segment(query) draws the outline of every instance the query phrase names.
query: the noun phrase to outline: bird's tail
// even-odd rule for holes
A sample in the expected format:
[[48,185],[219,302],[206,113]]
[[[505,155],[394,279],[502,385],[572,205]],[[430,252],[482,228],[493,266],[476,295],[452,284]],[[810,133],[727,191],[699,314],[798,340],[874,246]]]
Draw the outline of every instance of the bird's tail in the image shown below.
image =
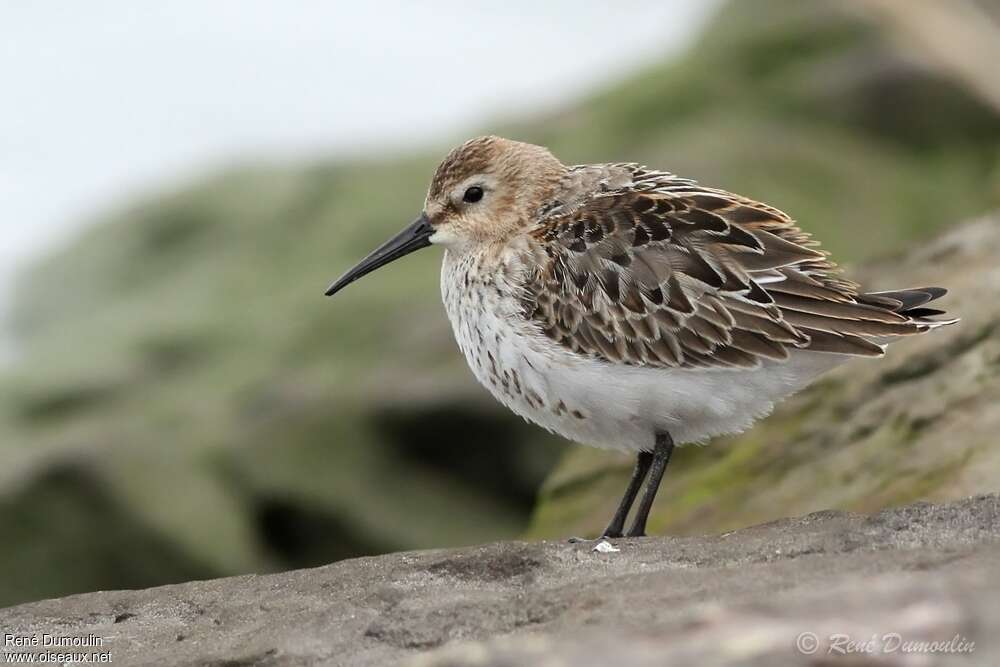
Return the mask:
[[[947,290],[937,287],[920,288],[867,293],[855,295],[853,304],[833,303],[823,304],[829,310],[823,318],[812,316],[803,322],[807,327],[798,329],[809,336],[809,341],[805,348],[810,351],[874,357],[883,356],[888,343],[902,336],[917,334],[957,322],[957,318],[950,319],[942,318],[944,311],[925,306],[944,295]],[[802,314],[792,310],[785,313],[787,319],[793,322],[802,321]]]
[[926,307],[927,304],[940,298],[947,294],[947,289],[940,287],[923,287],[897,290],[865,293],[858,296],[857,302],[891,311],[907,318],[908,323],[917,325],[918,332],[932,329],[942,326],[957,323],[958,318],[941,318],[948,314],[944,311],[939,309]]

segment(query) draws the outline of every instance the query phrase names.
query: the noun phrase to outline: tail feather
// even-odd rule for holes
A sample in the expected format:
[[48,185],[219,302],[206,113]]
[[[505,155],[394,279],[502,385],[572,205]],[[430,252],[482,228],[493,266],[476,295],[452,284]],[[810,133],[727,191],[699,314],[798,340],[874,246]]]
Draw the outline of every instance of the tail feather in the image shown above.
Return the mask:
[[899,305],[892,310],[901,314],[924,305],[945,295],[948,290],[938,287],[922,287],[899,290],[866,293],[859,295],[858,301],[862,303],[869,303],[873,305],[888,305],[887,301],[898,301]]
[[932,308],[925,308],[921,307],[908,310],[905,314],[914,319],[924,319],[944,315],[947,313],[943,310]]
[[947,289],[940,287],[929,286],[925,287],[867,293],[859,295],[856,300],[860,303],[888,308],[893,312],[905,317],[912,322],[932,328],[957,322],[957,318],[941,320],[932,318],[947,315],[945,311],[933,308],[924,308],[925,305],[946,295]]
[[835,353],[856,356],[881,356],[887,343],[902,336],[920,333],[957,322],[958,318],[942,319],[946,311],[924,306],[946,294],[948,290],[938,287],[916,288],[859,294],[854,299],[853,312],[851,304],[823,303],[824,310],[800,306],[790,296],[778,302],[787,321],[809,336],[810,342],[804,348],[812,351]]

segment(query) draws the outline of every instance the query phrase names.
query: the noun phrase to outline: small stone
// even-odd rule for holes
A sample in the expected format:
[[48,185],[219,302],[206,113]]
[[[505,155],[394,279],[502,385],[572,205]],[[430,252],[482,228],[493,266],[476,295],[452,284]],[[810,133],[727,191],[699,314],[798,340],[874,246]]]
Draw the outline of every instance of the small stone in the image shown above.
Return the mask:
[[616,547],[606,540],[602,540],[594,546],[592,550],[601,553],[613,553],[620,552],[620,548]]

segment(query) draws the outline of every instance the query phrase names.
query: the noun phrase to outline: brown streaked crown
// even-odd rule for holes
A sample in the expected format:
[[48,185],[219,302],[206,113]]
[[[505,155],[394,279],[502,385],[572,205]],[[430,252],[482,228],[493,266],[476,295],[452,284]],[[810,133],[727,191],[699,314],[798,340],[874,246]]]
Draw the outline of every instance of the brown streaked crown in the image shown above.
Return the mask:
[[503,149],[503,143],[513,143],[499,137],[491,136],[481,136],[469,140],[450,151],[437,168],[428,191],[428,199],[437,199],[445,192],[467,178],[476,174],[492,172],[494,162]]

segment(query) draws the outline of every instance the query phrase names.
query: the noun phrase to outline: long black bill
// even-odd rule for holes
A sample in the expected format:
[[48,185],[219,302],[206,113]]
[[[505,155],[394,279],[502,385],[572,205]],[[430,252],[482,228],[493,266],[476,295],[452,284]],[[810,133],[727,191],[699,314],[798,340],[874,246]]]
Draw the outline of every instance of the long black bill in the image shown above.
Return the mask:
[[422,215],[397,234],[377,248],[332,284],[324,294],[331,296],[349,284],[380,267],[385,265],[410,253],[430,245],[429,238],[433,235],[434,230],[426,216]]

